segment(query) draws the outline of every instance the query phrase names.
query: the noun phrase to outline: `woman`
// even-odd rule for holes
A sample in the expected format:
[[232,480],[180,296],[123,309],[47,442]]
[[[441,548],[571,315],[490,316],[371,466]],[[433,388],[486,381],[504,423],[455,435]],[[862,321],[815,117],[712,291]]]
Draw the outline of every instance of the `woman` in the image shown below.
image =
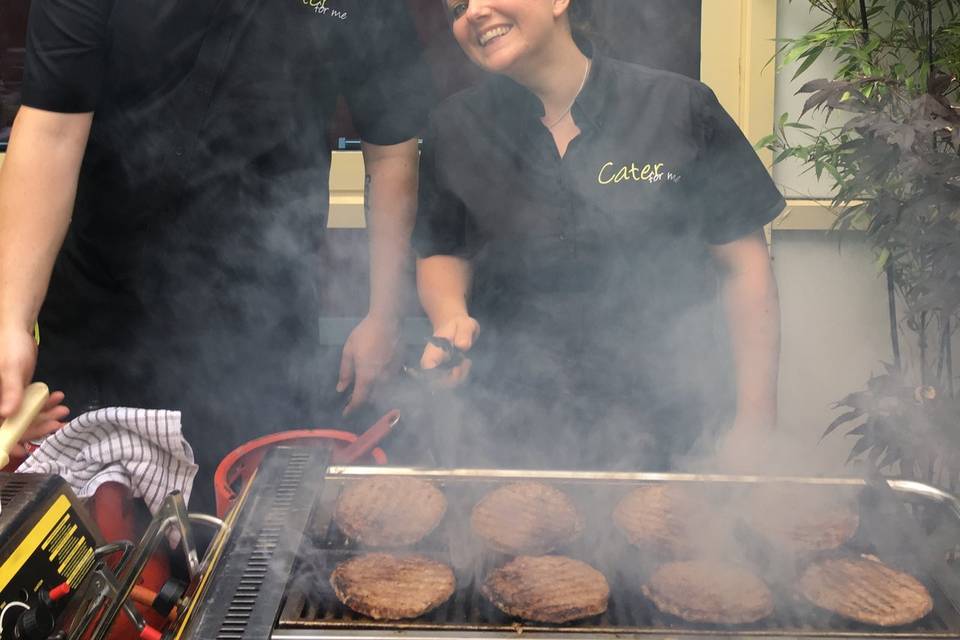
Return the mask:
[[[479,86],[451,97],[434,112],[424,145],[417,230],[418,290],[436,336],[448,339],[468,356],[445,375],[450,386],[465,384],[469,419],[455,438],[458,463],[578,467],[668,468],[676,456],[686,454],[696,439],[733,420],[732,441],[750,440],[774,424],[779,333],[776,290],[762,229],[785,205],[750,145],[707,87],[691,79],[597,56],[571,23],[586,13],[582,0],[445,0],[454,38],[473,62],[495,75]],[[421,355],[424,369],[442,365],[452,354],[431,343]]]

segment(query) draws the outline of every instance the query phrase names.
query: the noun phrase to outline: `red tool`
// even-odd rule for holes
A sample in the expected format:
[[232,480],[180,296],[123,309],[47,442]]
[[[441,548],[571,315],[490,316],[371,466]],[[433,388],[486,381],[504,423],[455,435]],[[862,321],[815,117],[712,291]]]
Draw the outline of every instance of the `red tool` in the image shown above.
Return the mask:
[[388,435],[401,418],[398,410],[392,410],[382,417],[353,442],[345,447],[334,449],[331,455],[331,463],[337,465],[347,465],[352,464],[363,457],[377,446],[382,439]]

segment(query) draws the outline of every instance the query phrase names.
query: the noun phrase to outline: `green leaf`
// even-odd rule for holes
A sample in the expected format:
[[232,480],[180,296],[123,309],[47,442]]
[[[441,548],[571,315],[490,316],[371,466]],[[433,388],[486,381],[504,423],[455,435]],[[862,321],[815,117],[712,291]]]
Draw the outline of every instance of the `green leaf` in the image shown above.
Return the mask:
[[802,56],[804,60],[793,75],[794,80],[797,78],[810,68],[822,54],[826,48],[826,43],[805,52]]
[[891,255],[890,249],[884,247],[877,256],[875,260],[875,266],[878,271],[883,271],[886,267]]
[[774,159],[774,164],[777,164],[790,157],[796,155],[796,149],[787,148],[776,155]]
[[765,136],[755,143],[754,148],[756,150],[763,150],[767,148],[779,139],[776,133],[772,133],[766,136]]
[[836,185],[842,185],[845,181],[843,177],[835,166],[831,164],[826,164],[825,167],[830,174],[834,178]]

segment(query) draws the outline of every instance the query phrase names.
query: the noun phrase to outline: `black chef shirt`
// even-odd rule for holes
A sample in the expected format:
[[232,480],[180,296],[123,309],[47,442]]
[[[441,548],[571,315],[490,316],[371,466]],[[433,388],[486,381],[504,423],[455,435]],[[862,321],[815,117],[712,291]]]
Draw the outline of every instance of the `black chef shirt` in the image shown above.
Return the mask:
[[420,255],[452,254],[471,260],[475,272],[469,308],[483,330],[474,351],[475,387],[490,393],[503,422],[538,422],[512,408],[535,397],[542,422],[549,412],[551,450],[558,446],[561,415],[571,416],[576,439],[603,428],[598,423],[616,407],[626,430],[648,427],[666,433],[673,449],[688,447],[708,412],[717,414],[730,407],[732,371],[716,299],[718,272],[708,248],[755,233],[781,211],[785,203],[754,151],[708,87],[686,77],[596,56],[587,82],[572,110],[581,132],[561,158],[547,129],[541,123],[543,104],[526,89],[501,75],[449,99],[433,113],[425,140],[421,166],[420,207],[414,242]]
[[[425,123],[430,93],[413,24],[403,2],[345,0],[33,0],[29,25],[22,104],[56,112],[96,112],[79,182],[74,219],[58,261],[41,317],[41,373],[68,387],[89,375],[105,379],[101,401],[170,407],[219,406],[255,431],[311,425],[306,399],[320,384],[317,360],[318,279],[323,278],[317,252],[327,213],[330,156],[327,127],[339,94],[346,98],[356,127],[365,141],[388,146],[417,136]],[[223,441],[230,440],[224,418],[203,426]]]

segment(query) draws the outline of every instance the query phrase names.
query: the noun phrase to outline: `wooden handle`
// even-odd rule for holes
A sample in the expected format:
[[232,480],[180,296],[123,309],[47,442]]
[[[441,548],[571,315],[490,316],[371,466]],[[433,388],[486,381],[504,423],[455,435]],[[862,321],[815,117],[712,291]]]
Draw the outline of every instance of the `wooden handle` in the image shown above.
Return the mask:
[[37,381],[27,387],[19,410],[16,414],[6,419],[0,427],[0,468],[6,467],[9,462],[9,455],[11,450],[22,438],[24,433],[28,427],[38,416],[49,396],[49,390],[46,384]]

